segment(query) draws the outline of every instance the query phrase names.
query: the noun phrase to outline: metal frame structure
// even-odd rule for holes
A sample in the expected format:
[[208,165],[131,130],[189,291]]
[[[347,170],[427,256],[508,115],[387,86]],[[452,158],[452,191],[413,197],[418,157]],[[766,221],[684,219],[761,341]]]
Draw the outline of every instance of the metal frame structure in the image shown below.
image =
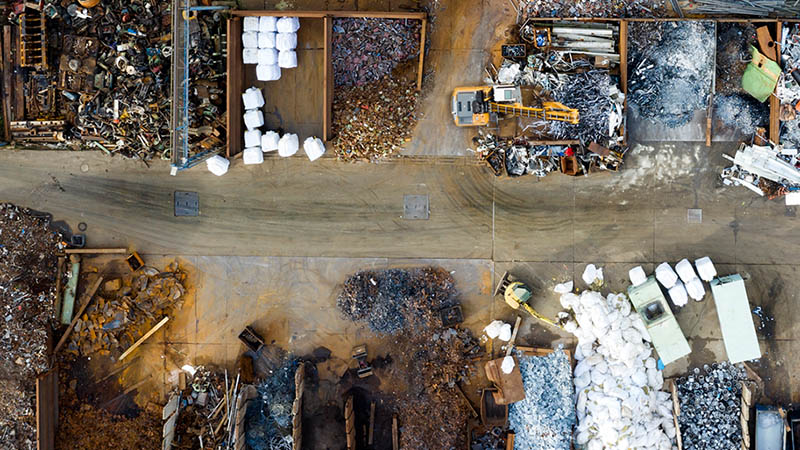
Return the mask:
[[217,152],[211,150],[202,152],[189,157],[189,90],[191,81],[189,71],[189,53],[191,44],[190,31],[190,20],[196,20],[197,13],[207,11],[223,11],[228,10],[229,6],[192,6],[193,0],[174,0],[172,15],[172,45],[173,49],[172,76],[173,99],[171,115],[172,140],[171,145],[171,164],[173,176],[177,171],[187,169],[201,162]]

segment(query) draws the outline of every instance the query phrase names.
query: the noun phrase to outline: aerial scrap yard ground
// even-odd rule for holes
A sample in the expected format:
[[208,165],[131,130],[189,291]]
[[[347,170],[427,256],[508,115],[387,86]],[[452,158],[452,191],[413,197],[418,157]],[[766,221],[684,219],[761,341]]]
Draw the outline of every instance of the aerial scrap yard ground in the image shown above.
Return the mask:
[[[743,139],[749,142],[754,127],[766,127],[763,104],[752,104],[735,79],[754,33],[751,26],[707,22],[676,25],[632,24],[630,57],[638,62],[696,52],[671,67],[654,64],[648,74],[696,95],[691,103],[634,73],[629,86],[628,149],[621,169],[580,176],[499,177],[474,154],[476,129],[455,127],[451,113],[453,88],[484,84],[487,63],[502,63],[500,44],[516,40],[518,5],[533,16],[670,17],[668,5],[647,1],[599,2],[435,0],[419,5],[430,14],[422,93],[414,100],[416,127],[373,153],[400,155],[374,163],[267,157],[261,165],[245,165],[235,158],[227,174],[216,178],[201,166],[169,176],[169,161],[125,159],[98,151],[0,150],[0,202],[0,278],[2,304],[0,378],[0,447],[36,448],[35,376],[56,366],[59,400],[56,448],[162,448],[164,418],[179,404],[172,437],[174,448],[225,448],[236,435],[254,449],[392,448],[395,433],[401,448],[505,448],[515,431],[514,448],[673,448],[680,430],[683,448],[702,449],[709,435],[729,449],[742,447],[739,402],[753,389],[753,403],[791,408],[800,401],[800,314],[794,306],[800,288],[797,207],[722,182],[720,172]],[[744,367],[723,364],[729,357],[709,283],[699,301],[670,306],[691,352],[660,368],[661,352],[625,296],[634,266],[652,275],[660,264],[711,257],[718,275],[739,274],[743,277],[761,356]],[[409,1],[279,1],[241,1],[243,9],[406,11]],[[64,321],[53,302],[57,288],[69,289],[74,261],[63,251],[74,235],[85,234],[87,248],[125,248],[124,254],[80,254],[74,319]],[[559,328],[510,307],[495,290],[506,271],[531,288],[530,305],[546,319],[561,319]],[[481,419],[481,406],[495,384],[503,398],[520,394],[498,426]],[[513,371],[523,382],[521,393],[504,384],[506,343],[518,317]],[[197,192],[199,215],[176,217],[175,192]],[[714,143],[702,143],[711,80],[716,79]],[[716,26],[722,54],[689,45]],[[358,86],[357,74],[340,70],[338,79],[363,99],[375,94]],[[299,111],[317,102],[299,90],[290,103]],[[682,415],[673,421],[671,385],[681,406]],[[139,269],[124,260],[134,249],[142,259]],[[604,82],[620,83],[613,66],[602,75]],[[358,362],[353,352],[363,344],[367,356]],[[239,335],[248,326],[253,333],[245,345]],[[359,23],[338,22],[342,33]],[[647,110],[654,104],[671,106],[668,111]],[[338,152],[340,159],[369,160]]]

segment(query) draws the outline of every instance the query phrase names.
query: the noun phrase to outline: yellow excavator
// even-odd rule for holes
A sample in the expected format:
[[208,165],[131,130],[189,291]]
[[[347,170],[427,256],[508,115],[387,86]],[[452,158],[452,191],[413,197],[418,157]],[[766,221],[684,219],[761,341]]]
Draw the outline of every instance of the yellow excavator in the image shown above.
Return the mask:
[[456,125],[461,127],[474,126],[483,126],[489,124],[492,113],[515,117],[525,117],[537,119],[569,122],[573,124],[579,124],[579,111],[568,107],[558,102],[544,102],[542,107],[532,107],[522,105],[521,87],[512,85],[499,85],[495,86],[467,87],[456,88],[452,97],[452,113]]
[[527,285],[517,280],[506,271],[497,286],[494,292],[494,297],[502,292],[506,303],[514,309],[522,308],[535,318],[555,327],[562,328],[562,324],[558,322],[546,317],[530,306],[529,301],[532,296],[532,291]]

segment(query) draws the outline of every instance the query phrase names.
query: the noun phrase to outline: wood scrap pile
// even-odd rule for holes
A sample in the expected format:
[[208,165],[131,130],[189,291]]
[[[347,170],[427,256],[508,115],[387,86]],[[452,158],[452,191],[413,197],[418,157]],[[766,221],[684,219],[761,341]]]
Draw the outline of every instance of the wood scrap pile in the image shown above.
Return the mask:
[[173,262],[162,271],[149,267],[143,267],[133,274],[107,281],[83,314],[77,321],[66,349],[67,353],[78,355],[109,355],[117,357],[164,317],[181,308],[185,291],[184,283],[187,275]]

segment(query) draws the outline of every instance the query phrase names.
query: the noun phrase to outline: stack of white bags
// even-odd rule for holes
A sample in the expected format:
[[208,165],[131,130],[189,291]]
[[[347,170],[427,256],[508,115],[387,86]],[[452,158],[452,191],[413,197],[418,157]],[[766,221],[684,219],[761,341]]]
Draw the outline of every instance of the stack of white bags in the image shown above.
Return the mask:
[[671,450],[676,433],[673,421],[671,395],[661,390],[664,382],[653,355],[649,335],[644,324],[624,294],[610,294],[606,297],[595,291],[587,290],[578,295],[565,288],[557,288],[562,306],[575,314],[565,325],[565,329],[579,338],[574,358],[578,361],[574,373],[578,426],[576,434],[576,443],[589,450],[614,449],[628,449]]
[[257,64],[256,73],[258,81],[275,81],[281,79],[281,68],[297,68],[297,58],[295,50],[297,45],[297,32],[300,26],[298,17],[283,17],[279,19],[273,16],[264,16],[262,17],[244,17],[242,41],[243,45],[243,58],[244,64]]
[[[695,262],[697,273],[689,260],[685,258],[676,264],[674,269],[666,262],[662,263],[656,268],[655,273],[656,278],[663,287],[668,290],[669,297],[676,306],[681,307],[686,305],[689,298],[699,301],[703,300],[706,291],[704,286],[703,281],[710,282],[717,274],[716,270],[710,258],[706,256],[698,259]],[[631,280],[634,285],[636,284],[631,276]]]

